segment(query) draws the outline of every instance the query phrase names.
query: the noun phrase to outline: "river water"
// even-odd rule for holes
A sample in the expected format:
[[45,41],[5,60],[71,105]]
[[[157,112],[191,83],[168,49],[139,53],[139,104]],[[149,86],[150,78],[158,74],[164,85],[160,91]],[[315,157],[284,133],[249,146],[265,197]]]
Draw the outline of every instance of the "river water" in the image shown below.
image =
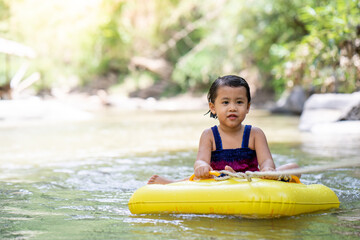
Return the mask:
[[[79,122],[60,122],[30,121],[18,123],[0,122],[0,239],[213,239],[358,239],[360,235],[360,168],[350,167],[303,175],[302,182],[306,184],[319,183],[330,187],[338,196],[341,203],[340,208],[324,212],[274,219],[246,219],[238,216],[177,214],[163,215],[134,215],[129,212],[127,205],[129,198],[136,189],[146,184],[149,177],[155,173],[169,178],[180,179],[191,175],[200,133],[205,129],[218,123],[215,120],[203,115],[204,111],[129,111],[125,112],[108,110],[96,114],[95,119]],[[291,116],[275,116],[259,110],[252,110],[245,122],[262,128],[267,136],[276,165],[295,162],[301,166],[324,165],[341,161],[360,162],[360,135],[314,135],[307,133],[301,133],[297,130],[298,118]]]

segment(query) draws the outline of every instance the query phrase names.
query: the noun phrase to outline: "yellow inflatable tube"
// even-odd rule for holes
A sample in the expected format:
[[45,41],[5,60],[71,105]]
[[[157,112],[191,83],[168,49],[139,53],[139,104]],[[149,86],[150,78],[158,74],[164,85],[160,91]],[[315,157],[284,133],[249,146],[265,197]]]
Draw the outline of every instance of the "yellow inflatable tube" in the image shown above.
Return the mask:
[[135,191],[129,201],[128,205],[132,214],[169,213],[217,214],[226,214],[239,215],[252,218],[269,218],[285,216],[290,216],[335,208],[338,208],[340,203],[335,193],[325,185],[315,184],[308,185],[255,178],[250,182],[244,179],[231,178],[227,180],[217,181],[213,179],[189,181],[178,182],[165,185],[157,184],[152,184],[144,186]]

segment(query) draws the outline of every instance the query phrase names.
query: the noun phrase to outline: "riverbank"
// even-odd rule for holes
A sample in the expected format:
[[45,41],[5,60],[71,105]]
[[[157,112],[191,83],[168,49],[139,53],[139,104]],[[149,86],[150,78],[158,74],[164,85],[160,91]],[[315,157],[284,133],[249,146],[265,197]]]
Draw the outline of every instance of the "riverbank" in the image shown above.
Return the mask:
[[[11,100],[0,100],[0,125],[17,125],[27,123],[44,122],[79,121],[89,120],[107,111],[121,112],[136,111],[188,111],[201,110],[205,112],[208,108],[207,99],[205,94],[195,96],[188,94],[179,95],[174,97],[161,99],[149,98],[145,99],[139,98],[130,98],[117,94],[109,95],[102,91],[98,91],[96,95],[91,95],[83,93],[59,94],[51,97],[47,96],[42,98],[33,96],[29,97]],[[307,131],[316,134],[360,134],[360,121],[338,121],[339,117],[342,113],[343,104],[338,103],[339,107],[336,111],[338,119],[328,117],[329,110],[324,111],[323,103],[320,107],[306,107],[300,118],[300,122],[299,127],[301,131]],[[273,102],[266,100],[252,104],[252,109],[259,109],[270,112]],[[311,124],[311,127],[303,128],[304,123]],[[330,104],[331,112],[333,112],[334,104]],[[323,97],[330,97],[325,95],[320,95],[316,98]],[[307,106],[310,106],[308,101]],[[280,115],[276,112],[275,115]],[[316,96],[314,95],[310,100]]]
[[135,111],[139,110],[150,111],[178,111],[207,109],[206,95],[197,96],[183,95],[165,99],[158,100],[154,98],[143,99],[139,98],[130,98],[117,95],[107,95],[100,92],[96,95],[91,95],[78,93],[74,94],[64,94],[53,97],[48,97],[42,98],[34,96],[20,99],[8,100],[0,100],[0,122],[12,123],[42,121],[81,121],[91,119],[99,112],[109,110],[121,112],[122,111]]

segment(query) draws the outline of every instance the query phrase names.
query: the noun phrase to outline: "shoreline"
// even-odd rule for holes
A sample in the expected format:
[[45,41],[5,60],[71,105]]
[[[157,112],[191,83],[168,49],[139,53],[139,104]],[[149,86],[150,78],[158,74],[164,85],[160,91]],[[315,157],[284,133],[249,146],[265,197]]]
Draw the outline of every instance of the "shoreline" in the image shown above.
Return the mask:
[[175,111],[198,110],[207,109],[206,96],[192,97],[194,96],[182,95],[171,98],[157,100],[154,98],[145,99],[124,97],[119,95],[109,95],[104,98],[104,96],[83,94],[75,93],[77,94],[64,94],[60,96],[52,97],[29,97],[10,100],[0,100],[0,123],[9,122],[44,121],[78,121],[87,120],[93,118],[97,113],[109,110],[114,111],[136,111],[140,110],[149,111]]
[[[26,125],[35,123],[70,122],[84,121],[93,119],[100,114],[107,112],[151,111],[187,111],[204,110],[205,113],[208,108],[207,99],[205,94],[198,96],[193,96],[189,94],[184,94],[173,97],[160,99],[150,98],[145,99],[137,98],[132,98],[119,95],[105,95],[100,92],[96,95],[92,95],[81,93],[75,93],[58,95],[54,97],[28,97],[11,100],[0,100],[0,125],[3,127]],[[333,135],[356,134],[360,134],[360,121],[335,121],[323,124],[301,132],[317,135]],[[272,102],[269,101],[264,103],[256,103],[251,106],[253,110],[262,110],[274,115],[290,115],[288,114],[271,113]]]

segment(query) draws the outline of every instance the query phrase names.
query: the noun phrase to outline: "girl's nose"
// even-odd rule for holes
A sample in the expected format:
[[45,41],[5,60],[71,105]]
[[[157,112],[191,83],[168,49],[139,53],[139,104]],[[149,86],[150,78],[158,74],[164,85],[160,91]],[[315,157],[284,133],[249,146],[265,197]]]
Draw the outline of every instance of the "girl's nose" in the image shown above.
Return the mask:
[[232,111],[236,111],[236,107],[234,103],[230,103],[232,104],[229,104],[229,109]]

